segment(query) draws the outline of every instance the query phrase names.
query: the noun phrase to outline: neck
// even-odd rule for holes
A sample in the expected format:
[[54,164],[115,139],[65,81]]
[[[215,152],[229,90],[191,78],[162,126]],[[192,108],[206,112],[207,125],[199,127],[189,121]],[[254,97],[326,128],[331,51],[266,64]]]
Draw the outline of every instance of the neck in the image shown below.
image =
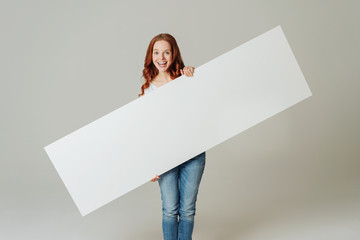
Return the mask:
[[154,81],[161,83],[166,83],[171,81],[172,80],[169,73],[167,72],[159,72],[157,76],[154,79]]

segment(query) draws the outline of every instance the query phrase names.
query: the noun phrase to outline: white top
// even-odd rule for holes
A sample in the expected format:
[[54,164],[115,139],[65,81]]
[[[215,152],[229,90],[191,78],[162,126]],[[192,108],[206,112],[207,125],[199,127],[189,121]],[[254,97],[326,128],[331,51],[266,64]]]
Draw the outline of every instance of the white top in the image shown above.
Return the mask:
[[160,88],[154,85],[155,84],[150,83],[150,86],[144,90],[144,94],[146,94],[157,89],[158,88]]

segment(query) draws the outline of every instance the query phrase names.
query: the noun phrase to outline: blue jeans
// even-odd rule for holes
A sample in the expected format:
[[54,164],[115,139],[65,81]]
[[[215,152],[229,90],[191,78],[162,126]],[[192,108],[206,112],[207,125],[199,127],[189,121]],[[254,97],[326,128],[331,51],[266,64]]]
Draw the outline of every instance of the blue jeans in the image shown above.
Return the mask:
[[163,217],[162,224],[164,240],[191,240],[194,226],[194,219],[196,208],[196,203],[199,186],[204,171],[206,154],[204,152],[161,175],[159,180],[158,180],[161,192]]

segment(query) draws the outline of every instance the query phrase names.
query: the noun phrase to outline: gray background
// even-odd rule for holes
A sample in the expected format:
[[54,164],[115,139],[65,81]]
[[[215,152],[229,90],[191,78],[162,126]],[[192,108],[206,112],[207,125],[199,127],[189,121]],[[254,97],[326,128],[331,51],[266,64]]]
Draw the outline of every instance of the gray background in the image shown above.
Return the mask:
[[312,92],[313,96],[212,149],[207,152],[207,164],[199,194],[194,239],[242,239],[249,240],[272,239],[360,239],[360,127],[359,88],[360,72],[358,67],[360,50],[359,1],[252,1],[34,1],[1,1],[0,10],[1,121],[0,182],[0,239],[105,239],[161,239],[161,200],[157,183],[148,183],[86,216],[81,216],[43,148],[55,140],[136,99],[141,85],[140,78],[147,45],[153,36],[162,32],[170,32],[177,40],[186,65],[199,66],[227,51],[281,24]]

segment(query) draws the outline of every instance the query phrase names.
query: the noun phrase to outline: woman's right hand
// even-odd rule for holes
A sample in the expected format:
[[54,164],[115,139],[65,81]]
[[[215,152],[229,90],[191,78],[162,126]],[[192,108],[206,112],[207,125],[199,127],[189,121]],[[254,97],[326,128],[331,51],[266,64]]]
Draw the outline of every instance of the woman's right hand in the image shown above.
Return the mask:
[[149,181],[154,182],[155,182],[161,177],[157,175],[155,176],[157,177],[155,177]]

